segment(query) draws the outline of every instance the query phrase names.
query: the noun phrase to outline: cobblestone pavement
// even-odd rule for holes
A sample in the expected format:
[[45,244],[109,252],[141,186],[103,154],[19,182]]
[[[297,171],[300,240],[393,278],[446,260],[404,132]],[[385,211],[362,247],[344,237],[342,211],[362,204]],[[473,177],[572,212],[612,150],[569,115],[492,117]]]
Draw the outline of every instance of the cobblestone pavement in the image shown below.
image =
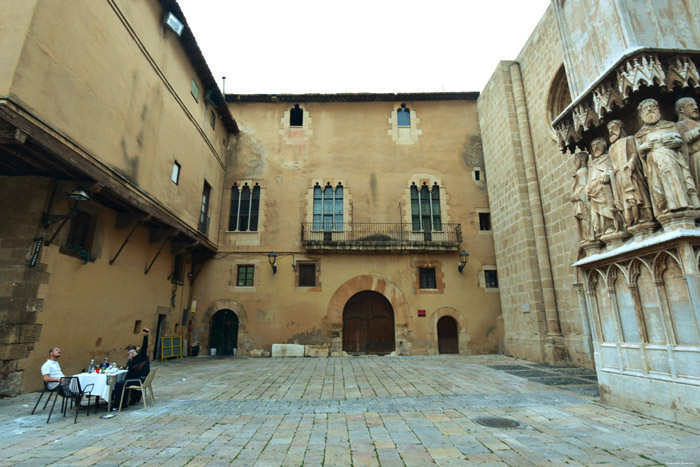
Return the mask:
[[[437,356],[433,357],[380,357],[263,359],[200,357],[160,363],[154,383],[156,406],[133,406],[110,420],[80,413],[77,424],[59,415],[46,424],[47,410],[29,415],[39,394],[29,394],[0,401],[0,466],[71,465],[217,466],[222,465],[324,465],[415,466],[434,465],[642,465],[693,464],[700,461],[700,431],[600,404],[590,390],[595,376],[585,370],[559,369],[502,356]],[[520,422],[516,428],[493,428],[476,423],[478,418],[501,417]]]

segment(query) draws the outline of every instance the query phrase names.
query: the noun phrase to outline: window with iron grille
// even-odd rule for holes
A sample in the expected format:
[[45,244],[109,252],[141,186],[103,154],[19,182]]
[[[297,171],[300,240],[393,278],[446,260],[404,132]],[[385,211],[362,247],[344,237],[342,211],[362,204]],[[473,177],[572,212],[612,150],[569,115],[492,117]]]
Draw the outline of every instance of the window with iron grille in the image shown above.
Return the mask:
[[412,226],[413,231],[424,231],[426,232],[442,230],[440,201],[440,190],[438,185],[434,184],[431,190],[425,182],[420,188],[413,183],[410,188],[411,198]]
[[437,289],[436,272],[435,268],[419,268],[420,280],[420,289]]
[[491,230],[491,226],[490,213],[479,213],[479,220],[480,230],[483,231],[487,231]]
[[495,270],[485,270],[484,272],[485,286],[487,288],[498,288],[498,280],[497,271]]
[[239,265],[237,273],[237,280],[236,285],[240,287],[249,287],[254,285],[254,265]]
[[316,287],[316,263],[299,263],[298,266],[298,287]]
[[399,127],[411,127],[410,118],[410,111],[405,104],[401,104],[401,107],[397,109],[397,122]]
[[206,235],[208,234],[209,222],[209,208],[211,191],[211,187],[205,180],[203,191],[198,230]]
[[260,200],[260,187],[257,183],[251,190],[247,183],[240,187],[235,183],[232,188],[228,231],[258,231],[258,223]]
[[329,182],[323,189],[318,183],[314,188],[313,217],[313,230],[327,232],[343,230],[343,186],[339,183],[334,190]]

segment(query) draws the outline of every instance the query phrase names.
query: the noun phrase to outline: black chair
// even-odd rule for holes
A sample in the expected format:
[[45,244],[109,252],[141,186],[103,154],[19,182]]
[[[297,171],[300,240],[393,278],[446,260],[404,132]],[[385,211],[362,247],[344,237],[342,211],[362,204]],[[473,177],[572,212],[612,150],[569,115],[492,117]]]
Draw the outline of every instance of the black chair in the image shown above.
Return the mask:
[[76,377],[62,377],[58,387],[57,394],[47,419],[47,424],[49,423],[51,415],[55,406],[56,401],[59,396],[62,398],[61,410],[65,418],[67,410],[76,406],[74,423],[77,423],[77,418],[80,406],[83,398],[88,397],[87,415],[89,416],[90,402],[91,395],[89,393],[95,385],[89,383],[85,388],[81,388],[79,379]]
[[52,395],[56,395],[58,389],[58,385],[50,390],[48,386],[49,384],[48,382],[44,382],[44,389],[41,391],[40,396],[36,403],[34,408],[31,413],[33,416],[42,398],[45,393],[49,393],[49,395],[45,402],[43,409],[44,411],[50,401]]

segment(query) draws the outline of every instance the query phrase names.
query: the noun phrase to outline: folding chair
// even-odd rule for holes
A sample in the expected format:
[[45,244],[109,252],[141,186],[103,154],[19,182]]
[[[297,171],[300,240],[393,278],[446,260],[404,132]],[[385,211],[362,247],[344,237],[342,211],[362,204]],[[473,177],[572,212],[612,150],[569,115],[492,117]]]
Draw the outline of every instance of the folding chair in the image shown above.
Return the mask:
[[[154,367],[149,373],[145,380],[135,379],[126,380],[123,389],[120,400],[119,411],[121,411],[124,397],[124,394],[128,389],[129,393],[127,403],[130,398],[131,391],[136,390],[142,392],[142,398],[145,410],[147,408],[146,399],[149,392],[153,406],[155,403],[152,387],[152,382],[158,369]],[[134,383],[138,383],[138,385],[128,386],[126,385],[131,382]]]
[[52,389],[49,389],[48,382],[44,382],[44,389],[41,391],[40,396],[35,405],[31,413],[33,416],[44,394],[48,392],[49,394],[46,400],[42,410],[46,410],[45,409],[50,401],[52,395],[57,395],[58,385]]

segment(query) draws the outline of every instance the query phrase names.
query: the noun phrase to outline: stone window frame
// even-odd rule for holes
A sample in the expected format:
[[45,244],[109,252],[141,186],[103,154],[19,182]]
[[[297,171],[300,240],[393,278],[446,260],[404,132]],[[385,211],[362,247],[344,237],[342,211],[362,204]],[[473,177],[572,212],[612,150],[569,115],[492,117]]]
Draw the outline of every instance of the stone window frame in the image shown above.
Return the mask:
[[[313,134],[313,130],[311,129],[312,121],[309,112],[306,107],[299,103],[290,104],[284,112],[280,120],[280,127],[278,133],[287,145],[302,145],[307,143]],[[291,126],[291,110],[295,108],[295,106],[299,106],[299,108],[303,110],[302,126]]]
[[[251,293],[256,292],[257,284],[260,280],[260,267],[261,263],[259,259],[251,258],[246,259],[242,258],[232,262],[231,269],[231,277],[230,281],[231,291],[238,293],[252,292]],[[238,266],[253,266],[253,286],[237,286],[238,274]]]
[[[388,134],[396,144],[403,145],[411,145],[415,143],[422,134],[422,130],[418,130],[418,126],[421,120],[417,117],[416,111],[412,103],[410,104],[403,102],[394,102],[392,105],[392,113],[388,120],[390,127],[387,131]],[[398,108],[406,108],[409,112],[410,126],[399,126],[398,121]]]
[[562,63],[552,79],[547,96],[546,111],[546,116],[547,120],[546,125],[549,130],[550,135],[555,141],[559,141],[556,131],[551,124],[572,102],[568,80],[566,74],[565,65]]
[[479,273],[479,282],[480,282],[479,286],[487,292],[499,293],[500,289],[500,282],[498,287],[487,287],[486,280],[486,275],[485,271],[495,271],[497,275],[498,268],[494,265],[483,265]]
[[[322,291],[320,276],[321,269],[320,266],[320,261],[316,259],[299,259],[295,261],[294,287],[299,291],[310,292],[318,292]],[[312,263],[315,267],[315,286],[307,286],[299,285],[300,274],[301,266],[306,265],[312,265]]]
[[448,191],[441,179],[431,174],[423,173],[412,174],[404,190],[403,201],[403,214],[404,224],[412,227],[411,189],[412,185],[420,186],[424,183],[431,187],[436,184],[440,189],[440,198],[441,222],[444,232],[444,225],[449,224],[451,220],[449,213],[449,196]]
[[[414,272],[413,290],[414,294],[443,294],[445,287],[443,265],[442,261],[432,260],[434,261],[417,261],[413,264]],[[436,288],[434,289],[425,289],[421,288],[420,279],[420,269],[426,269],[431,268],[435,270]]]
[[[479,235],[493,235],[493,224],[491,216],[491,212],[490,209],[482,208],[475,208],[475,223],[478,228]],[[481,221],[480,214],[489,214],[489,224],[490,228],[486,230],[481,230]]]
[[316,179],[311,179],[307,189],[306,202],[307,207],[306,214],[306,218],[305,222],[310,225],[313,225],[314,190],[315,186],[318,185],[324,187],[329,184],[334,188],[340,185],[343,187],[343,223],[346,224],[352,223],[352,196],[344,178],[314,178]]

